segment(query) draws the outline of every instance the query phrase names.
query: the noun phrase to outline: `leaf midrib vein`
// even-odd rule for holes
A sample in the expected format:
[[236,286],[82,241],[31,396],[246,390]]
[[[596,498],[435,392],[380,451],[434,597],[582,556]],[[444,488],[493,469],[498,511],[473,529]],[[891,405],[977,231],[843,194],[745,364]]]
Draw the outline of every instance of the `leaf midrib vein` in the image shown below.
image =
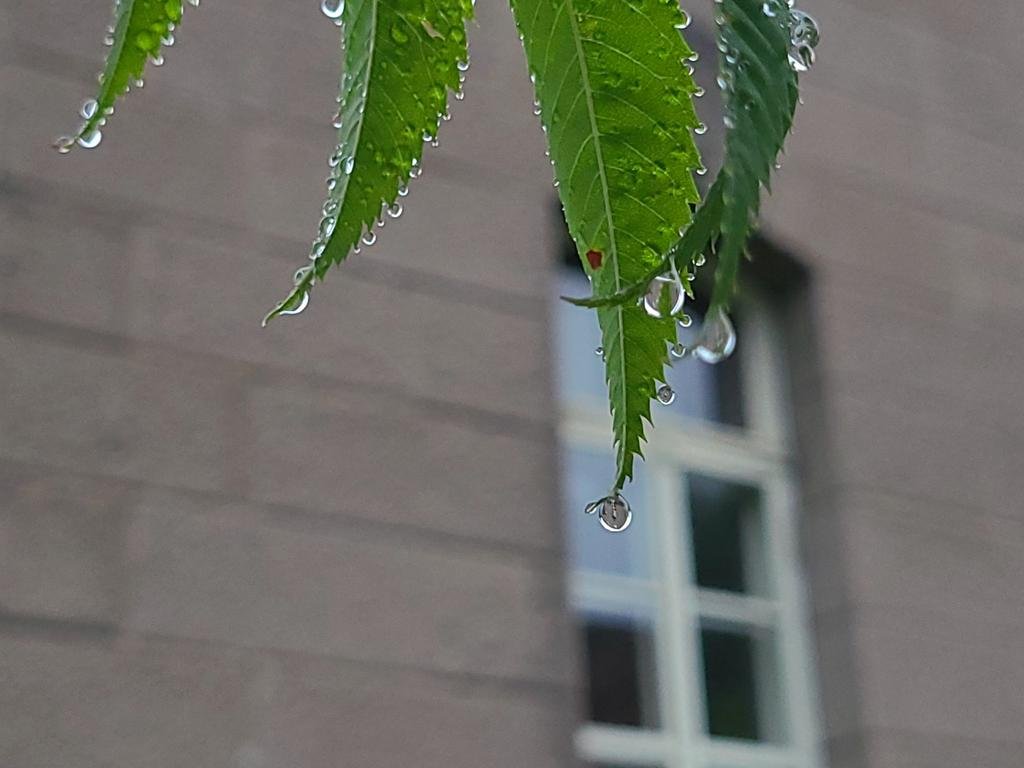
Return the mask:
[[[581,77],[587,105],[599,175],[601,182],[611,253],[610,266],[614,268],[615,291],[621,290],[621,277],[619,269],[615,226],[611,208],[610,196],[601,143],[601,135],[597,125],[593,96],[589,81],[589,74],[577,21],[573,0],[565,0],[572,33],[582,77]],[[621,340],[620,373],[623,391],[620,405],[624,424],[628,414],[626,399],[626,375],[623,309],[618,305],[615,309],[615,319],[618,335]],[[615,483],[616,489],[621,484],[625,447],[624,440],[620,440],[618,448],[617,475]]]

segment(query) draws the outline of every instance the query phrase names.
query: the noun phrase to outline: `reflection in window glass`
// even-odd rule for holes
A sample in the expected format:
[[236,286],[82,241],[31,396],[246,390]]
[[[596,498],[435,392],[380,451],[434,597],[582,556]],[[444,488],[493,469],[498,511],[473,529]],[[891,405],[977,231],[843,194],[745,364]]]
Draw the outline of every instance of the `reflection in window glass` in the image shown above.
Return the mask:
[[[568,543],[573,569],[644,578],[651,576],[651,558],[648,548],[651,514],[635,515],[626,535],[609,535],[592,516],[584,514],[584,507],[598,495],[614,474],[614,459],[607,455],[575,450],[567,452],[564,459],[566,504],[565,513]],[[629,499],[633,509],[647,509],[643,466],[638,462],[633,483],[629,489]]]
[[760,493],[757,488],[699,474],[689,474],[688,479],[688,494],[691,514],[694,557],[697,585],[703,588],[725,590],[733,592],[764,594],[763,533]]
[[[602,360],[594,351],[602,343],[595,313],[558,301],[556,307],[557,336],[556,343],[558,385],[562,402],[590,402],[604,409],[607,395]],[[687,359],[668,369],[666,378],[677,394],[677,399],[667,413],[734,426],[744,426],[744,419],[740,381],[740,355],[736,354],[722,363],[714,366]],[[579,269],[561,269],[558,291],[559,295],[585,296],[591,293],[590,284]],[[679,329],[680,339],[684,341],[695,333],[701,318],[698,310],[690,306],[687,311],[694,317],[692,329]]]
[[587,665],[589,720],[598,723],[654,729],[660,725],[660,717],[657,701],[654,627],[650,620],[633,616],[604,613],[586,612],[581,618]]

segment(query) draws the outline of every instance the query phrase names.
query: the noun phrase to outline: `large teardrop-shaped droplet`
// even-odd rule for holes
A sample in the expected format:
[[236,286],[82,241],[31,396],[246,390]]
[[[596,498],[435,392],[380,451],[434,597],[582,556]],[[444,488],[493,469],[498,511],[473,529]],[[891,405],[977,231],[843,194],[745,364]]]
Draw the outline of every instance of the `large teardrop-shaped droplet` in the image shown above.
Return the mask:
[[654,279],[650,284],[643,300],[643,306],[649,316],[656,318],[672,317],[682,310],[686,297],[685,289],[681,279],[674,270],[670,276],[660,276]]
[[726,359],[734,352],[737,341],[736,332],[730,319],[723,309],[717,308],[709,312],[700,330],[693,348],[694,354],[704,362],[712,364],[718,363]]

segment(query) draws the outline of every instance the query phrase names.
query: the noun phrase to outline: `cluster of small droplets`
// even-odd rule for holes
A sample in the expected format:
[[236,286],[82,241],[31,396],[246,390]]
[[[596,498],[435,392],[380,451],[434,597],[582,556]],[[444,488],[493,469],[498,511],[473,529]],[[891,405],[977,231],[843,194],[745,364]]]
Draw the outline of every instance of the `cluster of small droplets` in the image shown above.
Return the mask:
[[610,532],[617,533],[625,531],[632,522],[632,513],[629,503],[618,490],[611,494],[586,505],[584,512],[589,515],[597,514],[602,527]]
[[[95,98],[89,98],[83,103],[80,113],[83,121],[73,135],[62,136],[54,141],[53,146],[60,154],[68,154],[76,145],[86,149],[92,149],[100,145],[103,137],[102,130],[106,125],[108,119],[114,112],[113,104],[106,106],[98,117],[99,103]],[[155,22],[151,28],[137,33],[133,42],[138,49],[145,52],[153,66],[162,66],[165,61],[160,48],[174,46],[175,41],[174,32],[177,26],[173,20],[165,23]],[[116,28],[111,25],[107,25],[102,43],[107,47],[112,47],[115,42]],[[144,82],[143,78],[138,78],[126,85],[125,92],[130,91],[132,87],[143,88]],[[115,0],[113,14],[116,19],[120,15],[122,0]],[[101,71],[97,77],[98,84],[102,86],[105,81],[105,72]],[[168,16],[176,15],[171,12],[176,0],[168,0]],[[186,0],[190,6],[196,7],[200,6],[200,0]]]

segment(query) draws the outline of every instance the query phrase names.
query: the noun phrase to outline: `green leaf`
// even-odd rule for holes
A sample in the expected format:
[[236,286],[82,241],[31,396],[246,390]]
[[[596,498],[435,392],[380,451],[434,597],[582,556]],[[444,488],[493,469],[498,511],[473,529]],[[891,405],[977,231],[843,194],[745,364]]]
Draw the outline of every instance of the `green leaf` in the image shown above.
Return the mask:
[[740,260],[759,211],[761,187],[769,185],[769,178],[791,127],[798,98],[798,77],[790,58],[796,17],[785,0],[723,0],[716,17],[721,41],[726,124],[728,128],[723,165],[723,202],[712,308],[727,308],[735,292]]
[[277,315],[299,313],[308,303],[310,291],[332,266],[345,260],[361,243],[372,244],[374,223],[380,217],[400,214],[399,199],[411,177],[417,176],[425,138],[436,136],[442,117],[448,113],[448,90],[454,90],[458,99],[468,58],[465,24],[472,16],[472,0],[347,0],[341,15],[343,59],[338,118],[338,143],[329,163],[332,169],[318,235],[312,245],[309,263],[298,270],[293,291],[264,319],[264,324]]
[[[690,98],[697,89],[685,67],[693,54],[678,33],[688,23],[675,0],[512,0],[540,107],[568,226],[598,296],[613,294],[647,274],[691,218],[691,204],[700,200],[691,172],[701,164],[691,133],[699,124]],[[634,305],[598,308],[617,456],[615,491],[631,478],[634,456],[640,455],[645,421],[651,421],[650,403],[664,374],[668,346],[677,338],[673,318],[655,319]]]
[[54,145],[61,153],[69,152],[76,144],[88,148],[95,147],[102,137],[100,130],[114,110],[115,102],[133,85],[141,83],[147,62],[162,63],[162,48],[172,40],[171,35],[182,16],[182,0],[116,0],[114,12],[115,18],[105,42],[110,48],[104,69],[100,76],[100,89],[95,98],[86,102],[82,109],[84,121],[74,135],[59,138]]
[[683,237],[665,255],[662,261],[636,282],[611,295],[566,300],[585,307],[605,307],[631,303],[644,293],[653,278],[674,268],[682,272],[718,238],[716,278],[712,298],[712,308],[726,308],[735,292],[739,263],[760,205],[760,186],[768,187],[769,177],[791,127],[798,98],[798,69],[809,67],[818,36],[816,24],[801,12],[790,9],[785,0],[722,0],[716,15],[722,53],[720,82],[725,96],[727,133],[723,167]]

